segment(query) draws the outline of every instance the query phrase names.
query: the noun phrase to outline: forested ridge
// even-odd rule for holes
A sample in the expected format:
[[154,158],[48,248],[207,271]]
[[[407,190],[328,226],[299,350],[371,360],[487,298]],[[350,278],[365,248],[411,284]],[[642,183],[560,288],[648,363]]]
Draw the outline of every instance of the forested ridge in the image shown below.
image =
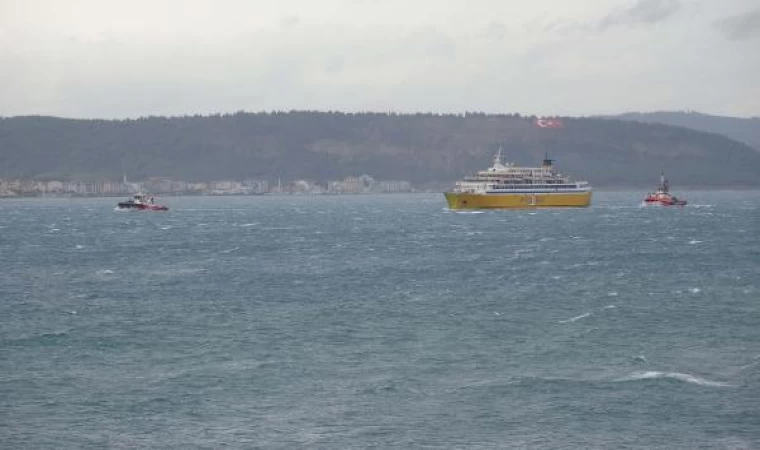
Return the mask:
[[611,117],[618,119],[650,123],[658,123],[688,128],[700,131],[721,134],[735,140],[746,144],[760,152],[760,117],[742,118],[711,115],[690,111],[660,111],[645,113],[626,113]]
[[191,181],[234,179],[307,180],[322,181],[367,173],[377,179],[407,180],[417,184],[432,182],[450,182],[489,165],[493,155],[500,146],[509,161],[537,166],[547,152],[559,170],[600,186],[615,186],[656,184],[662,168],[676,186],[760,186],[760,153],[744,144],[720,135],[666,125],[597,118],[562,118],[564,128],[550,129],[536,127],[534,117],[472,113],[458,115],[357,113],[293,111],[289,112],[217,114],[209,116],[153,117],[124,120],[85,120],[35,116],[0,118],[0,178],[55,179],[120,179],[124,173],[134,180],[158,177]]

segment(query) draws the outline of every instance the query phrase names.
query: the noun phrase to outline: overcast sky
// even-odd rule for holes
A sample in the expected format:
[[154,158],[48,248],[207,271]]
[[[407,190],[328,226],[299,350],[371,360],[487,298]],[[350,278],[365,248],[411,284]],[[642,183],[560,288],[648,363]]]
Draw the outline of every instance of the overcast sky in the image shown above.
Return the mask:
[[108,118],[300,109],[357,111],[448,112],[476,111],[549,115],[585,115],[658,110],[692,110],[721,115],[760,116],[760,0],[141,0],[0,0],[0,116],[35,114],[90,118]]

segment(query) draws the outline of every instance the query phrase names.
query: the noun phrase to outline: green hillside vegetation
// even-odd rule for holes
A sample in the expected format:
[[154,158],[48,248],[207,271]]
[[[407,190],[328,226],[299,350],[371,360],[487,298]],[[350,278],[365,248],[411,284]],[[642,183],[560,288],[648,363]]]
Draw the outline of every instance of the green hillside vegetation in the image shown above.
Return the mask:
[[706,132],[721,134],[737,141],[742,142],[760,151],[760,117],[743,118],[709,115],[696,112],[660,111],[662,112],[638,113],[627,113],[612,117],[623,120],[629,120],[650,123],[658,123],[683,127]]
[[356,113],[294,111],[177,117],[151,117],[129,120],[79,120],[31,116],[0,119],[0,178],[72,179],[120,179],[124,173],[134,180],[159,177],[191,181],[234,179],[301,180],[323,181],[367,173],[377,179],[401,179],[415,183],[450,182],[489,165],[493,155],[500,146],[508,159],[520,164],[538,165],[546,152],[556,161],[557,169],[600,186],[649,185],[656,183],[662,168],[676,186],[760,186],[760,153],[727,137],[664,125],[596,118],[565,118],[563,129],[537,129],[531,116],[471,114],[460,115]]

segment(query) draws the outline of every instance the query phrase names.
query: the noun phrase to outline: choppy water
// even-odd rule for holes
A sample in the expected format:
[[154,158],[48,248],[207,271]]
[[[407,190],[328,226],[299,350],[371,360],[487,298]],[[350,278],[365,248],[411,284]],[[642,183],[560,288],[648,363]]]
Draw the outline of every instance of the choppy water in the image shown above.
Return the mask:
[[454,213],[446,210],[442,195],[310,197],[167,198],[169,213],[125,213],[112,210],[117,199],[34,199],[0,201],[0,448],[25,448],[760,448],[760,192],[682,192],[692,203],[685,208],[640,208],[640,193],[597,193],[592,209]]

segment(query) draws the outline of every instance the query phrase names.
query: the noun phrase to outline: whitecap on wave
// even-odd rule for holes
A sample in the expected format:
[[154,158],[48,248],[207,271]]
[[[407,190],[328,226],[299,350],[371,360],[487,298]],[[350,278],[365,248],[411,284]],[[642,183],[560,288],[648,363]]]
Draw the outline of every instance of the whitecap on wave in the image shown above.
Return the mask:
[[713,381],[694,376],[689,374],[674,372],[647,371],[645,372],[636,372],[626,377],[616,380],[619,381],[632,381],[658,379],[669,379],[702,386],[721,387],[731,387],[732,385],[728,383]]
[[578,316],[573,317],[568,319],[559,321],[559,323],[569,323],[574,322],[581,319],[588,317],[592,314],[590,313],[585,313]]
[[[639,206],[623,205],[598,205],[597,208],[602,210],[607,209],[611,210],[630,209],[634,209],[638,207]],[[640,203],[645,206],[647,206],[645,202]]]

